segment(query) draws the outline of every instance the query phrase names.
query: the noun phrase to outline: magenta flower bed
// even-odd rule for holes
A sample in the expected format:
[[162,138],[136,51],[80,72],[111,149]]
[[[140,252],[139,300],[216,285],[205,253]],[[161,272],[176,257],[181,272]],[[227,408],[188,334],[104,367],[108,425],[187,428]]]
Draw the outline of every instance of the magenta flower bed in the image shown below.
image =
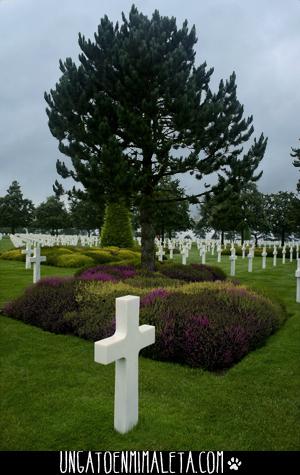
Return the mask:
[[150,293],[142,299],[141,317],[142,321],[156,326],[156,344],[144,350],[144,354],[154,359],[172,361],[212,370],[228,368],[237,362],[248,353],[263,344],[269,335],[278,329],[286,317],[281,305],[273,303],[264,297],[253,293],[246,289],[233,286],[221,287],[217,284],[215,289],[211,286],[198,293],[186,294],[176,291],[167,295],[161,294],[154,300]]
[[[57,333],[68,333],[93,341],[107,337],[114,333],[115,325],[115,299],[122,295],[118,285],[104,285],[108,282],[117,282],[131,278],[126,284],[126,292],[141,296],[140,323],[153,324],[156,328],[156,343],[142,350],[143,355],[157,360],[174,362],[211,370],[227,369],[242,359],[246,354],[264,344],[269,335],[276,331],[285,320],[286,314],[280,304],[275,303],[260,295],[231,283],[213,282],[163,288],[131,287],[135,277],[142,283],[142,279],[134,268],[129,266],[105,266],[101,265],[84,271],[76,278],[47,277],[27,289],[24,295],[6,305],[2,313],[6,315]],[[99,281],[96,285],[87,281]],[[200,273],[205,272],[201,266]]]
[[70,278],[48,277],[41,280],[36,284],[28,288],[22,296],[4,306],[3,313],[6,315],[30,324],[38,326],[45,330],[57,333],[66,333],[70,332],[70,326],[64,317],[66,312],[75,311],[78,307],[75,297],[76,288],[74,279]]
[[77,274],[77,278],[81,280],[93,280],[106,282],[110,281],[111,282],[115,282],[123,280],[136,276],[136,269],[132,266],[118,266],[98,265],[100,266],[93,267],[83,271]]

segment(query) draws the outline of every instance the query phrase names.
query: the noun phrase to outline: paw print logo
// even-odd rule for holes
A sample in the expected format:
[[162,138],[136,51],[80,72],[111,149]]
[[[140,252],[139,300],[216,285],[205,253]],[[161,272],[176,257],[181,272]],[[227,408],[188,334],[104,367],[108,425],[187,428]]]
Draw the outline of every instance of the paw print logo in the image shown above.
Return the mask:
[[230,470],[236,470],[234,471],[238,470],[242,463],[238,458],[236,458],[232,457],[228,462],[228,464],[230,468]]

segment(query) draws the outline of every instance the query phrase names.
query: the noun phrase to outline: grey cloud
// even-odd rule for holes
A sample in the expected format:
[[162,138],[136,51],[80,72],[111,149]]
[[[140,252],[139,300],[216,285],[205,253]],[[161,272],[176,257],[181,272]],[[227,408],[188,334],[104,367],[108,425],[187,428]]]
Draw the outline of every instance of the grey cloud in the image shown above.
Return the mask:
[[[270,138],[262,166],[264,173],[258,185],[262,191],[295,190],[297,175],[289,155],[291,146],[297,146],[300,135],[300,96],[299,91],[300,67],[299,57],[300,39],[300,0],[254,0],[247,2],[236,0],[183,1],[165,0],[159,3],[152,0],[135,2],[139,9],[150,16],[156,7],[162,14],[176,17],[179,24],[186,18],[196,25],[198,40],[196,62],[206,62],[215,68],[212,84],[215,88],[221,78],[227,78],[234,69],[237,75],[238,97],[245,106],[245,114],[254,116],[255,136],[262,132]],[[101,18],[105,13],[114,21],[120,20],[122,10],[127,14],[133,1],[64,0],[1,0],[0,5],[0,178],[0,197],[14,178],[20,181],[25,195],[37,203],[52,193],[52,184],[57,177],[55,163],[57,158],[62,158],[57,149],[57,143],[48,130],[43,93],[54,86],[59,77],[58,60],[70,56],[75,60],[79,52],[77,37],[79,31],[91,38]],[[182,181],[192,192],[199,191],[203,186],[187,175]]]

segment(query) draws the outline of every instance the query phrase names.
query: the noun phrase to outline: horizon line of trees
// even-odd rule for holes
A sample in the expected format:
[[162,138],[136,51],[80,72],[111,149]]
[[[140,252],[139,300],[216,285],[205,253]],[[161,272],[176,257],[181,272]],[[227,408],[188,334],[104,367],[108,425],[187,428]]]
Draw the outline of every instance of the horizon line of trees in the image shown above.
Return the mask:
[[[225,191],[217,188],[213,194],[207,195],[199,206],[199,220],[191,219],[188,201],[169,201],[163,202],[163,198],[180,199],[185,190],[179,186],[179,180],[164,180],[161,184],[158,193],[161,199],[161,204],[156,211],[154,224],[157,237],[173,237],[176,232],[190,230],[194,230],[197,236],[204,237],[206,232],[213,231],[221,236],[222,243],[225,237],[232,238],[239,235],[242,241],[254,238],[257,244],[258,239],[273,236],[283,244],[288,237],[293,234],[300,238],[300,198],[293,192],[282,192],[266,194],[258,191],[256,184],[252,183],[246,185],[239,192],[231,187]],[[31,200],[24,198],[18,181],[13,181],[4,197],[0,197],[0,230],[10,230],[12,234],[18,229],[26,228],[31,231],[49,232],[53,234],[62,231],[66,233],[85,232],[90,233],[102,227],[105,210],[105,202],[101,209],[83,193],[82,198],[68,197],[68,208],[61,199],[61,193],[52,195],[35,207]],[[140,225],[137,209],[132,209],[132,226],[136,233]]]
[[[15,179],[7,190],[7,194],[0,198],[0,231],[15,233],[19,229],[23,229],[45,231],[53,234],[63,230],[71,233],[77,231],[90,233],[101,229],[103,225],[106,203],[96,203],[84,192],[66,194],[67,198],[65,203],[61,198],[65,193],[57,184],[53,186],[54,194],[48,197],[36,207],[31,200],[24,197],[19,183]],[[189,229],[194,223],[190,216],[189,204],[185,201],[181,202],[178,207],[173,201],[172,205],[166,201],[157,208],[154,217],[154,224],[157,236],[173,236],[175,232]],[[179,186],[179,180],[164,179],[156,194],[163,199],[167,197],[180,198],[185,190]],[[137,209],[131,208],[132,228],[137,232],[140,226],[140,219]]]

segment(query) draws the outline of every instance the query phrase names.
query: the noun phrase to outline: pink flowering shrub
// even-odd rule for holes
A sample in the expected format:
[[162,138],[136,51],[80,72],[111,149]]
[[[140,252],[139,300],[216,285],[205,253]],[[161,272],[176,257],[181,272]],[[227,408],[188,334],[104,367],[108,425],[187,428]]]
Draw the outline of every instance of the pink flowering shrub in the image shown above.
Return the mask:
[[136,273],[134,266],[121,266],[113,265],[115,266],[105,265],[99,265],[94,267],[89,268],[81,272],[77,273],[77,278],[81,280],[93,280],[105,282],[115,282],[126,279],[134,277]]
[[77,304],[75,298],[75,281],[71,278],[48,277],[41,280],[36,284],[29,287],[22,296],[9,303],[4,307],[3,312],[5,315],[30,324],[38,326],[42,329],[57,333],[68,333],[70,328],[64,317],[65,313],[77,309]]
[[196,293],[172,292],[154,301],[149,300],[149,304],[143,305],[141,309],[141,321],[156,325],[156,343],[142,351],[146,355],[155,359],[172,361],[210,370],[226,369],[236,363],[250,351],[262,345],[268,336],[278,329],[286,317],[281,305],[273,303],[266,298],[243,288],[236,287],[232,285],[222,286],[211,284],[206,289],[205,286]]
[[178,279],[187,282],[200,282],[207,281],[226,280],[226,275],[222,269],[212,266],[204,265],[200,264],[196,264],[186,265],[169,263],[167,264],[162,264],[159,269],[160,273],[170,278],[174,279]]
[[[152,284],[155,277],[140,276],[132,266],[97,266],[74,278],[46,277],[27,289],[23,295],[5,306],[3,313],[8,316],[56,333],[68,333],[93,341],[108,337],[115,332],[115,298],[128,294],[140,296],[140,324],[154,324],[156,331],[156,339],[154,344],[141,351],[143,355],[157,360],[174,362],[211,370],[217,370],[229,368],[243,358],[246,354],[264,344],[269,335],[276,331],[285,320],[286,314],[281,305],[247,289],[229,282],[199,282],[185,284],[179,281],[170,286],[171,278],[158,276],[157,282],[164,280],[167,286],[149,287],[148,278]],[[139,285],[133,285],[136,278]]]

